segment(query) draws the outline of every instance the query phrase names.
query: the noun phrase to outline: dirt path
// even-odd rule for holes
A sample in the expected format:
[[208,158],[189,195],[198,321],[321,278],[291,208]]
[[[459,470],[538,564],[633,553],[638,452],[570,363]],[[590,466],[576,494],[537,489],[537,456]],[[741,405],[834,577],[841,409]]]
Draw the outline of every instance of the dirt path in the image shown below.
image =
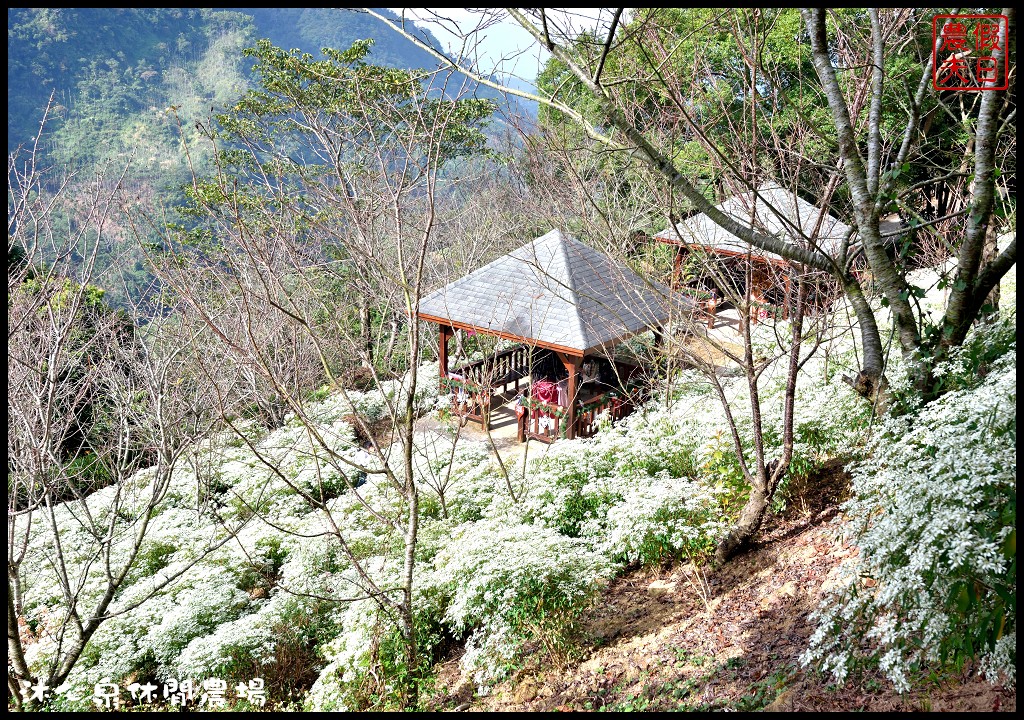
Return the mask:
[[845,711],[1016,711],[1015,690],[992,687],[975,674],[965,673],[899,697],[883,677],[871,673],[840,688],[801,667],[799,659],[814,628],[808,617],[823,593],[837,577],[839,564],[856,550],[838,542],[836,495],[842,494],[835,484],[816,487],[815,500],[803,504],[799,517],[777,520],[755,549],[706,576],[685,565],[632,572],[610,583],[589,620],[583,660],[560,669],[538,653],[527,659],[522,669],[484,698],[472,698],[472,687],[458,687],[457,655],[440,667],[438,707],[478,711],[696,710]]
[[[507,463],[515,459],[522,460],[525,451],[531,460],[544,454],[550,446],[538,441],[520,443],[517,436],[518,426],[511,400],[493,410],[489,436],[477,422],[469,421],[458,430],[459,442],[482,442],[488,445],[492,452],[500,453],[502,460]],[[421,433],[435,433],[450,440],[456,436],[457,427],[454,420],[442,421],[431,414],[416,420],[415,431]]]

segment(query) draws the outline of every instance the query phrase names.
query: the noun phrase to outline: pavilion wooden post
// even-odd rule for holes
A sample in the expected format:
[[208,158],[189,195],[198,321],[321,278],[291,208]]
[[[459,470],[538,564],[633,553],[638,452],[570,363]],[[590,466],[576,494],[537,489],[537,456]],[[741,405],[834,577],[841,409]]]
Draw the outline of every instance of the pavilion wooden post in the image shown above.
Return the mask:
[[568,384],[567,393],[568,411],[565,420],[568,424],[566,428],[565,439],[574,439],[576,434],[576,409],[577,377],[582,361],[582,357],[560,353],[556,353],[568,372]]
[[678,246],[673,261],[673,266],[671,286],[672,289],[677,289],[681,288],[683,284],[682,279],[683,256],[685,251],[682,246]]
[[454,333],[453,327],[444,325],[439,325],[439,353],[440,377],[443,381],[448,376],[448,341]]

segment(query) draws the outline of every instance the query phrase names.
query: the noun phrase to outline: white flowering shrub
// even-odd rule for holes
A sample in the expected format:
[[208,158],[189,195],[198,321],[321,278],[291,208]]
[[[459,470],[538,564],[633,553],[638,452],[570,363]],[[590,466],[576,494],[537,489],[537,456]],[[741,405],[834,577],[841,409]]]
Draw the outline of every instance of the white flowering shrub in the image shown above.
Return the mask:
[[641,482],[630,483],[622,489],[620,501],[609,507],[601,537],[596,546],[604,555],[617,562],[652,564],[666,557],[700,556],[710,552],[729,525],[721,511],[719,497],[728,492],[725,488],[712,486],[699,481],[671,477],[665,470]]
[[830,672],[840,681],[863,663],[876,663],[899,691],[908,691],[916,671],[979,658],[989,679],[1015,678],[1016,556],[1015,551],[1016,415],[1016,343],[1003,326],[979,330],[945,368],[951,390],[915,413],[887,417],[872,444],[870,457],[856,467],[853,477],[854,498],[846,504],[846,530],[860,551],[856,560],[845,566],[845,580],[825,601],[817,613],[818,627],[802,660]]
[[508,498],[508,493],[498,465],[494,460],[488,443],[460,440],[453,445],[453,439],[428,431],[418,436],[413,455],[414,473],[420,488],[420,507],[425,519],[445,519],[455,524],[482,519],[486,515],[498,512]]
[[[352,428],[343,418],[353,406],[332,396],[309,408],[322,419],[313,433],[293,418],[271,433],[252,422],[239,424],[240,435],[226,431],[199,443],[175,471],[169,491],[150,522],[145,544],[111,609],[113,617],[99,627],[66,683],[85,699],[81,709],[89,708],[91,687],[103,678],[153,680],[218,676],[236,680],[264,677],[272,691],[287,694],[292,676],[298,689],[309,687],[308,669],[324,664],[314,650],[339,635],[339,602],[330,598],[353,594],[350,568],[325,515],[301,498],[295,488],[317,495],[348,456],[366,466],[366,458],[356,457]],[[60,625],[65,622],[61,589],[50,562],[46,533],[35,532],[31,538],[25,598],[26,615],[35,640],[28,643],[29,663],[37,668],[55,652]],[[375,480],[362,487],[363,502],[357,502],[345,486],[326,490],[328,502],[356,553],[368,559],[385,550],[394,539],[382,534],[370,511],[394,513],[395,493]],[[55,520],[64,527],[65,557],[72,577],[80,572],[87,578],[79,602],[86,607],[97,600],[104,568],[89,552],[95,540],[74,521],[77,507],[55,507]],[[88,497],[91,514],[102,521],[114,487],[108,487]],[[145,487],[153,473],[146,469],[120,490],[129,507],[134,492]],[[162,580],[181,569],[186,570],[175,582],[161,589]],[[360,395],[366,412],[374,412],[370,393]],[[128,538],[133,527],[118,528]],[[204,548],[219,545],[218,549],[203,555]]]
[[371,663],[371,652],[378,620],[377,607],[370,601],[364,600],[350,604],[342,614],[338,625],[344,629],[334,639],[324,644],[320,651],[326,662],[304,700],[305,709],[311,711],[349,711],[359,709],[360,700],[359,693],[360,682]]
[[687,420],[663,411],[656,411],[609,428],[590,439],[555,447],[532,467],[532,490],[517,508],[524,522],[539,522],[567,536],[589,540],[610,562],[653,564],[667,558],[700,553],[710,548],[725,527],[722,498],[730,492],[724,486],[702,479],[697,459],[700,434],[692,432]]
[[[410,668],[401,630],[392,611],[382,609],[381,605],[370,599],[359,600],[348,604],[336,614],[338,632],[328,641],[320,644],[319,653],[327,661],[304,699],[304,709],[311,711],[351,711],[371,707],[379,709],[402,709],[397,701],[412,672],[419,681],[427,677],[434,660],[431,650],[441,642],[443,631],[441,624],[445,608],[450,600],[450,589],[445,581],[437,578],[428,567],[418,571],[414,603],[414,621],[418,651],[415,668]],[[396,575],[401,563],[383,563],[371,567],[378,579]]]
[[[411,373],[407,373],[401,377],[381,382],[379,388],[364,391],[349,389],[326,395],[318,391],[304,409],[308,417],[318,423],[329,424],[342,419],[347,415],[357,415],[369,425],[389,417],[388,403],[401,414],[411,383]],[[438,388],[439,368],[437,363],[429,362],[417,366],[417,383],[414,399],[416,413],[421,414],[434,408]],[[285,416],[286,422],[294,426],[298,423],[293,412]]]
[[470,652],[464,662],[464,670],[473,673],[479,687],[484,688],[504,674],[508,662],[525,642],[536,641],[541,643],[553,660],[561,662],[570,651],[581,615],[587,610],[601,584],[612,573],[612,566],[601,554],[592,550],[586,542],[570,538],[542,525],[510,526],[488,520],[463,525],[453,530],[451,541],[435,558],[436,577],[444,577],[451,599],[444,618],[456,632],[470,635]]
[[[442,639],[461,638],[467,643],[462,665],[483,692],[510,669],[527,647],[538,643],[558,662],[571,654],[582,616],[605,580],[632,563],[651,564],[710,550],[743,502],[741,477],[719,400],[706,381],[690,371],[676,381],[672,408],[646,406],[620,423],[605,422],[594,438],[556,443],[538,461],[506,460],[507,479],[485,443],[457,442],[433,432],[416,433],[412,467],[420,493],[413,608],[420,653],[415,669],[404,658],[398,619],[367,597],[346,549],[382,587],[400,585],[406,500],[386,478],[381,461],[360,448],[351,424],[353,414],[372,424],[388,417],[388,402],[401,403],[408,393],[408,377],[387,383],[382,392],[316,393],[303,408],[313,428],[292,417],[272,432],[253,423],[205,441],[175,473],[171,488],[151,524],[150,536],[114,611],[146,597],[166,574],[195,560],[203,548],[232,534],[227,544],[203,558],[173,585],[101,626],[70,680],[87,688],[102,679],[228,676],[233,680],[264,676],[272,693],[310,688],[303,701],[308,711],[384,708],[411,673],[426,674]],[[842,446],[843,434],[863,417],[839,382],[833,357],[830,373],[811,362],[799,392],[817,406],[798,416],[797,451],[814,463]],[[27,604],[41,639],[29,647],[36,660],[52,651],[52,628],[60,624],[61,592],[39,563]],[[781,387],[777,377],[765,372],[763,395],[770,453],[777,451]],[[423,365],[414,398],[418,413],[435,406],[437,364]],[[90,537],[71,536],[70,556],[85,564]],[[384,461],[401,478],[405,457],[397,443]],[[730,398],[745,402],[745,380],[726,380]],[[305,492],[324,503],[330,515],[302,497]],[[45,556],[45,547],[39,544],[29,563]],[[346,459],[360,464],[367,472],[351,472]],[[750,427],[741,423],[741,434],[749,444]]]

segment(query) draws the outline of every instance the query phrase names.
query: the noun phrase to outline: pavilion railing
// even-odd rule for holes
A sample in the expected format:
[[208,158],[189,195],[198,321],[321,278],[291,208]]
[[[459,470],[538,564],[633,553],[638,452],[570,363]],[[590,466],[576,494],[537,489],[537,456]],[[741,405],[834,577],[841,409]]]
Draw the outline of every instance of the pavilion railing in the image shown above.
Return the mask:
[[[596,434],[603,420],[616,421],[625,418],[635,410],[639,397],[634,393],[623,393],[616,391],[609,391],[589,400],[585,403],[577,403],[575,423],[575,437],[582,438],[591,437]],[[569,421],[568,410],[565,406],[534,401],[528,409],[523,419],[525,436],[549,444],[565,436]]]
[[495,395],[512,390],[518,391],[523,381],[528,382],[532,348],[524,345],[520,345],[474,362],[463,365],[452,372],[483,387],[489,387]]
[[[441,380],[441,390],[452,393],[452,411],[457,416],[480,423],[485,428],[489,427],[492,398],[496,395],[519,391],[529,384],[532,347],[517,346],[487,358],[460,366]],[[639,382],[641,367],[631,363],[616,361],[616,384],[624,389],[609,390],[576,405],[575,437],[590,437],[596,434],[602,419],[619,420],[629,415],[642,400],[643,385]],[[566,436],[569,420],[569,410],[566,406],[525,398],[525,411],[520,418],[519,435],[521,439],[529,438],[549,443]]]
[[520,431],[520,439],[530,438],[549,444],[564,436],[568,421],[568,407],[556,404],[533,400],[529,402],[526,412],[521,421],[524,425]]
[[529,378],[532,348],[525,345],[519,345],[478,361],[465,364],[457,368],[447,377],[441,379],[441,390],[453,393],[453,412],[461,417],[478,422],[486,428],[489,423],[492,396],[512,392],[518,392],[522,386],[529,383]]
[[442,392],[450,392],[452,396],[452,412],[459,417],[478,422],[485,426],[489,423],[491,395],[488,389],[479,383],[459,377],[442,377],[440,383]]
[[[644,398],[644,387],[640,380],[641,367],[630,363],[616,362],[616,368],[619,381],[625,390],[609,390],[591,398],[576,403],[574,436],[578,438],[590,437],[596,434],[605,415],[612,421],[620,420],[632,413]],[[520,439],[528,437],[549,444],[566,435],[569,421],[568,407],[531,399],[526,402],[526,411],[520,421]]]
[[610,422],[620,420],[633,412],[635,408],[634,397],[630,395],[612,391],[600,395],[584,404],[579,405],[576,414],[576,437],[590,437],[596,434],[605,415]]

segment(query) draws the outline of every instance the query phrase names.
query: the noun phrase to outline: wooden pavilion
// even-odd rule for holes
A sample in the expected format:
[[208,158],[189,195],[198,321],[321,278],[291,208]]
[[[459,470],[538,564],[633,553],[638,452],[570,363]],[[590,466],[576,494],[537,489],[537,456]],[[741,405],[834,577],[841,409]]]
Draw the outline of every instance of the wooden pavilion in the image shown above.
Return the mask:
[[[779,255],[756,248],[717,225],[704,212],[670,225],[653,237],[656,241],[676,246],[671,285],[706,306],[709,316],[709,327],[713,326],[716,307],[726,296],[746,293],[746,279],[749,275],[753,321],[771,307],[787,318],[791,304],[792,276],[806,271]],[[814,247],[833,257],[842,243],[853,238],[852,229],[828,213],[797,196],[792,190],[769,184],[759,188],[756,197],[753,191],[732,196],[715,207],[742,224],[751,224],[761,232],[779,237],[802,247]],[[805,274],[812,278],[811,305],[828,301],[831,295],[829,277],[820,271]],[[690,256],[701,259],[702,271],[688,276],[684,269]],[[704,264],[709,260],[716,261],[713,269]]]
[[[602,412],[616,420],[630,413],[639,398],[638,365],[614,359],[613,347],[637,333],[652,329],[657,339],[670,314],[669,287],[642,279],[611,258],[556,229],[421,299],[415,316],[439,325],[439,357],[442,388],[452,391],[454,408],[462,415],[489,427],[492,399],[497,396],[517,393],[518,435],[520,442],[528,437],[550,443],[560,437],[586,437],[595,433]],[[458,329],[509,339],[517,344],[490,357],[455,368],[449,368],[449,341]]]

